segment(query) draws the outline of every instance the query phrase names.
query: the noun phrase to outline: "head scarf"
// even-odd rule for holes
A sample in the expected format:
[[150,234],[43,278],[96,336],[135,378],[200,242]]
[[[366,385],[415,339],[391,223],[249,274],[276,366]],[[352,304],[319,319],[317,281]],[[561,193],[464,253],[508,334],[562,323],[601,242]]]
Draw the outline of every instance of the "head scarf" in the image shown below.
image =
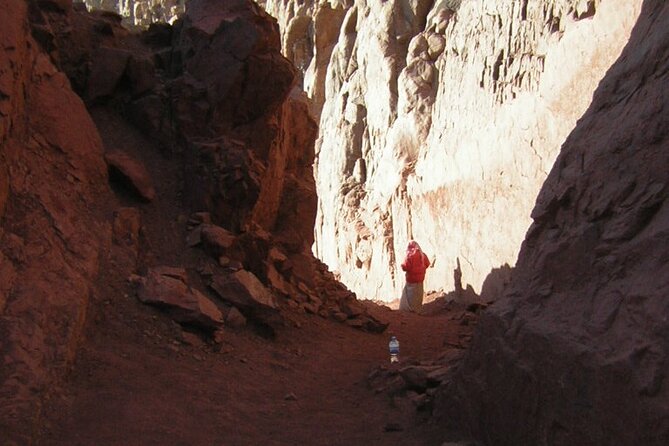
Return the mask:
[[407,247],[407,254],[411,254],[417,251],[419,252],[423,252],[422,251],[419,245],[415,240],[410,240]]

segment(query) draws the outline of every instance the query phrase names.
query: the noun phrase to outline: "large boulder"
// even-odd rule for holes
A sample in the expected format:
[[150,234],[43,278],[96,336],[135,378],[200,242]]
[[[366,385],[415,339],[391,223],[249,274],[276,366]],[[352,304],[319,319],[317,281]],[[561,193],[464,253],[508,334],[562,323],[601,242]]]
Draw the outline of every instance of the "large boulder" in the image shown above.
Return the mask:
[[669,445],[669,329],[669,149],[669,33],[669,3],[646,1],[628,44],[594,94],[592,104],[564,144],[560,154],[539,195],[532,216],[533,220],[503,298],[483,312],[472,348],[451,384],[440,389],[435,412],[443,421],[462,425],[486,444],[504,445]]
[[277,310],[278,307],[274,296],[253,273],[245,270],[241,270],[227,275],[218,275],[213,277],[211,286],[221,298],[243,309],[260,310]]
[[130,51],[123,49],[101,47],[96,50],[92,56],[92,68],[88,83],[87,99],[93,101],[97,99],[112,96],[126,70],[127,65],[131,55]]
[[122,182],[126,188],[133,191],[144,201],[152,201],[155,197],[156,193],[151,176],[141,161],[120,150],[114,150],[107,152],[104,156],[110,171],[111,176],[116,178],[116,180]]
[[223,315],[216,305],[202,293],[188,284],[186,271],[182,268],[156,267],[150,269],[146,277],[142,279],[138,289],[137,296],[141,302],[165,309],[174,320],[181,323],[195,326],[207,330],[214,330],[223,324]]

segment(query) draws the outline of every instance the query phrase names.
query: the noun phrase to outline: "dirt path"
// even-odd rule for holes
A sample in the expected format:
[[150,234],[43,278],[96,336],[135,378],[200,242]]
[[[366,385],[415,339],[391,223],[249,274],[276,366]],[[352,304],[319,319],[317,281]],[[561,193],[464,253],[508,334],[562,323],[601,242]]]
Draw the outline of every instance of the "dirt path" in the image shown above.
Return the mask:
[[[443,439],[435,427],[422,421],[413,408],[406,405],[394,406],[388,395],[374,393],[367,384],[367,375],[376,367],[387,364],[387,336],[367,334],[314,316],[302,316],[303,328],[286,328],[275,341],[268,341],[247,330],[230,334],[217,353],[211,345],[183,345],[177,328],[162,320],[162,314],[148,314],[134,319],[134,326],[147,327],[140,333],[133,329],[109,331],[96,337],[85,348],[61,400],[56,402],[57,412],[52,414],[41,444],[60,445],[247,445],[251,444],[308,445],[439,445]],[[387,310],[392,330],[398,334],[404,356],[410,354],[418,359],[432,357],[441,350],[443,338],[452,323],[448,314],[428,317],[401,314]],[[384,432],[388,423],[397,423],[404,429],[399,432]]]
[[[219,344],[186,332],[158,310],[139,303],[126,279],[133,267],[110,257],[102,269],[99,290],[91,302],[86,337],[70,377],[46,406],[39,444],[44,445],[285,445],[442,445],[443,433],[405,399],[391,399],[385,392],[375,392],[368,384],[368,374],[380,366],[388,366],[388,342],[391,332],[400,339],[403,361],[433,359],[444,351],[444,341],[468,329],[453,321],[454,313],[442,312],[432,316],[405,314],[369,304],[372,312],[391,323],[385,334],[367,334],[336,322],[304,314],[295,314],[273,341],[265,339],[249,328],[225,330]],[[112,114],[102,110],[93,113],[108,148],[120,148],[143,160],[157,183],[157,200],[141,207],[145,242],[149,255],[140,262],[197,268],[197,256],[190,256],[184,245],[185,234],[184,211],[179,198],[180,182],[178,168],[138,134]],[[122,196],[111,208],[135,203]],[[402,430],[389,432],[385,429],[392,422]]]

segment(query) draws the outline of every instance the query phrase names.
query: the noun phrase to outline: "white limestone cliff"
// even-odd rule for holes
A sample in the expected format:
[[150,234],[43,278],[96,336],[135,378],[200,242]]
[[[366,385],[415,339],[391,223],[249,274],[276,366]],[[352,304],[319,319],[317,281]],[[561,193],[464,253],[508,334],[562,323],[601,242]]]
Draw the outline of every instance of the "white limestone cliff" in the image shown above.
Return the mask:
[[[480,291],[492,270],[507,264],[513,266],[530,221],[534,201],[565,139],[589,105],[594,89],[624,47],[641,8],[641,0],[622,2],[611,0],[514,0],[493,2],[480,0],[387,0],[299,1],[269,0],[260,3],[280,21],[284,53],[304,70],[304,89],[314,99],[313,112],[320,117],[320,136],[317,142],[315,172],[319,199],[315,251],[360,298],[374,298],[389,301],[398,297],[404,280],[399,265],[409,238],[417,239],[434,262],[426,277],[426,289],[449,291],[455,287],[453,276],[459,262],[463,282]],[[489,280],[485,285],[489,298],[498,285]]]

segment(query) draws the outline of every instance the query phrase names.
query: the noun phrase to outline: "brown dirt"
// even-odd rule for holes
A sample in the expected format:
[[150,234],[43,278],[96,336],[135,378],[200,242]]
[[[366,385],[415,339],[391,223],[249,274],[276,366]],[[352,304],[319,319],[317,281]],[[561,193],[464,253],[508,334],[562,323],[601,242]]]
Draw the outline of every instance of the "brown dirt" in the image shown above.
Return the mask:
[[[208,445],[215,444],[238,445],[258,444],[381,445],[440,445],[444,438],[438,427],[425,422],[408,401],[401,398],[394,403],[385,393],[376,394],[367,385],[367,375],[376,367],[387,364],[387,336],[364,333],[314,316],[301,315],[298,319],[302,327],[288,327],[273,341],[268,341],[248,330],[226,332],[222,344],[186,345],[181,340],[180,329],[156,311],[142,307],[130,296],[108,307],[107,314],[94,323],[95,331],[82,350],[70,379],[50,411],[42,438],[42,445]],[[440,351],[447,332],[458,329],[448,314],[420,316],[379,309],[391,322],[391,329],[401,341],[402,353],[418,359],[432,358]],[[397,423],[405,430],[398,432],[384,432],[387,423]],[[295,400],[285,399],[293,393]]]
[[[459,313],[443,309],[432,315],[405,314],[369,303],[370,313],[391,323],[385,334],[369,334],[317,316],[292,313],[273,341],[262,337],[251,327],[236,330],[225,328],[218,343],[199,334],[187,333],[161,311],[138,303],[127,277],[136,267],[113,250],[105,261],[98,291],[90,305],[86,335],[70,374],[45,407],[38,445],[253,445],[439,445],[446,439],[443,430],[431,423],[427,412],[419,412],[406,397],[393,398],[385,392],[376,392],[368,386],[367,377],[376,367],[389,366],[387,346],[390,334],[396,334],[401,343],[403,362],[434,359],[446,350],[445,341],[470,336],[471,326],[461,326],[455,318]],[[203,259],[195,250],[185,249],[185,211],[179,197],[180,184],[178,166],[110,111],[94,109],[93,114],[108,149],[123,149],[144,161],[156,182],[157,198],[153,203],[140,205],[121,195],[109,209],[131,204],[141,208],[143,223],[143,244],[138,267],[164,264],[196,270]],[[401,431],[385,432],[388,423],[399,424]]]

